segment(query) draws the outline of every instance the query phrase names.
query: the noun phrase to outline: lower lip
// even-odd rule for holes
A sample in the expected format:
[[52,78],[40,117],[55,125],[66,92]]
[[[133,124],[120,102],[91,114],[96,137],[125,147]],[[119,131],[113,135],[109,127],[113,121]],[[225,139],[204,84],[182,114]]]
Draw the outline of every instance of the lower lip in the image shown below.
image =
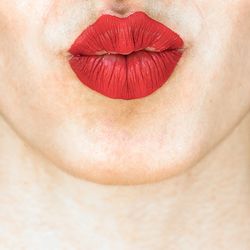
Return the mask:
[[127,55],[116,54],[94,55],[81,55],[73,56],[70,60],[70,65],[80,80],[87,86],[105,96],[115,99],[123,99],[127,100],[132,99],[136,99],[148,96],[158,89],[169,79],[182,55],[182,51],[177,49],[173,49],[171,50],[167,50],[160,52],[154,52],[146,50],[137,51]]

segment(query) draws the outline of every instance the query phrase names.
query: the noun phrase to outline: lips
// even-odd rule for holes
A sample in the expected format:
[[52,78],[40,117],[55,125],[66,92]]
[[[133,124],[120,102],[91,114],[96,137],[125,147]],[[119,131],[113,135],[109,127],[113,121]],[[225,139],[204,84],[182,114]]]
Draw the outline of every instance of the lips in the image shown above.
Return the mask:
[[115,99],[135,99],[144,97],[150,95],[162,86],[169,78],[174,71],[182,55],[183,41],[178,34],[159,22],[152,19],[143,12],[137,12],[125,18],[121,18],[109,15],[103,15],[93,24],[83,31],[73,44],[69,50],[72,56],[69,60],[71,66],[76,75],[83,84],[105,96]]

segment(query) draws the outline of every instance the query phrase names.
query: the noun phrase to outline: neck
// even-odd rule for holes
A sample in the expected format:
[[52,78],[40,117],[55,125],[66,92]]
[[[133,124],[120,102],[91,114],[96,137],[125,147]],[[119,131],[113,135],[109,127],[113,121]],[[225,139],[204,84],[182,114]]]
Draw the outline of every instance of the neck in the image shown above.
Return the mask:
[[[72,236],[72,239],[81,241],[84,246],[89,246],[90,250],[95,245],[97,250],[107,243],[108,249],[121,249],[119,244],[135,249],[183,249],[183,244],[192,249],[204,249],[204,240],[208,241],[207,249],[215,249],[214,242],[218,243],[218,249],[244,249],[246,242],[249,241],[247,227],[250,222],[250,154],[250,141],[249,137],[250,121],[250,113],[227,138],[215,147],[209,154],[193,167],[179,175],[159,183],[134,186],[105,186],[92,183],[72,177],[58,169],[31,148],[18,137],[2,118],[0,122],[0,173],[1,193],[11,198],[13,202],[23,207],[22,217],[30,218],[32,212],[39,212],[41,220],[63,234]],[[62,221],[66,228],[59,226]]]

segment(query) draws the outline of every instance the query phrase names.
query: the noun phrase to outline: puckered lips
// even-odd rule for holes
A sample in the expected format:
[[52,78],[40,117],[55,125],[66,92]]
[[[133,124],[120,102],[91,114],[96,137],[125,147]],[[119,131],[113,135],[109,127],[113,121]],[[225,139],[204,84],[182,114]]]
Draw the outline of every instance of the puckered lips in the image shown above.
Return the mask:
[[161,23],[151,18],[143,12],[136,12],[125,18],[121,18],[109,15],[103,15],[93,24],[83,31],[73,44],[69,50],[72,56],[69,60],[71,67],[81,82],[90,88],[105,96],[115,99],[132,99],[141,98],[149,95],[158,89],[169,79],[182,55],[183,41],[179,35]]

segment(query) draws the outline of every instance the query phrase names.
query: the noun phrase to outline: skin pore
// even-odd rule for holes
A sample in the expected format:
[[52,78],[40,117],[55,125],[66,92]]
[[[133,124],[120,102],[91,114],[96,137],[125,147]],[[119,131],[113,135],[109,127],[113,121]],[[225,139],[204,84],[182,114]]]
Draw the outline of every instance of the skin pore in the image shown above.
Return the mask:
[[[25,0],[21,1],[11,0],[0,3],[0,176],[0,248],[7,249],[145,249],[250,249],[250,186],[250,119],[249,115],[250,103],[250,33],[249,0],[221,1],[161,1],[136,0],[132,1],[82,1]],[[137,10],[143,11],[178,32],[185,41],[186,51],[172,78],[156,93],[144,99],[129,101],[107,99],[85,87],[76,79],[67,62],[67,50],[77,35],[103,13],[125,15]],[[128,187],[121,184],[135,184]]]

